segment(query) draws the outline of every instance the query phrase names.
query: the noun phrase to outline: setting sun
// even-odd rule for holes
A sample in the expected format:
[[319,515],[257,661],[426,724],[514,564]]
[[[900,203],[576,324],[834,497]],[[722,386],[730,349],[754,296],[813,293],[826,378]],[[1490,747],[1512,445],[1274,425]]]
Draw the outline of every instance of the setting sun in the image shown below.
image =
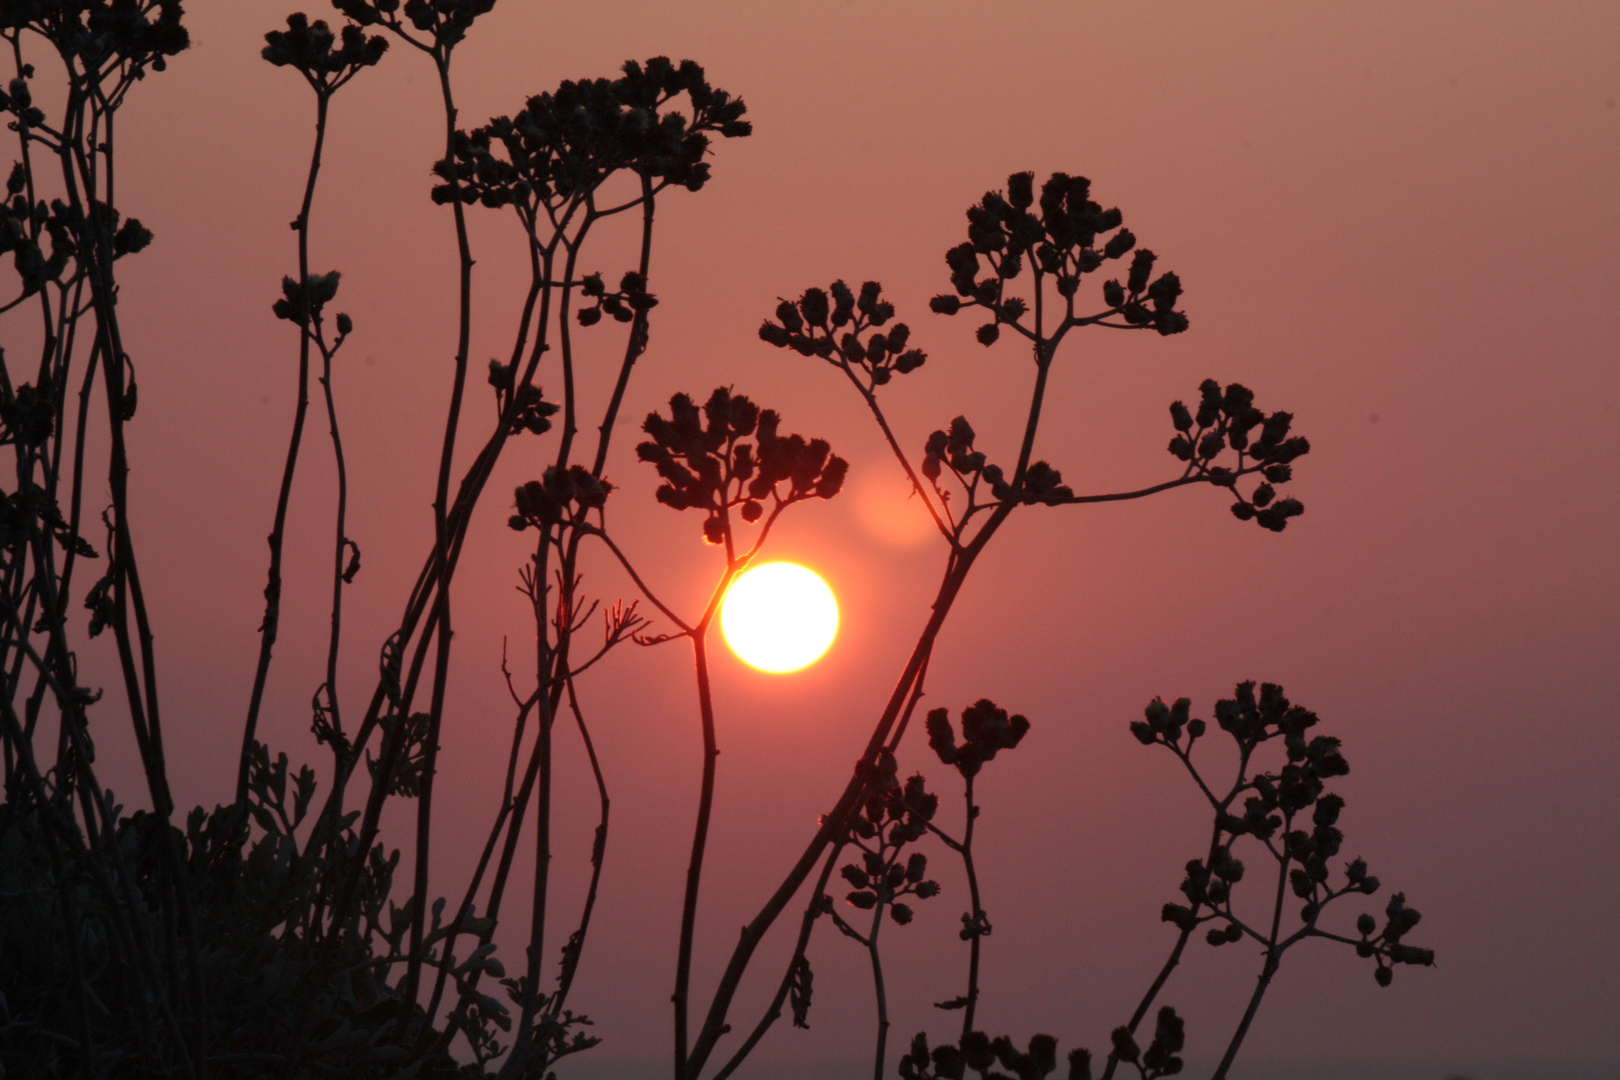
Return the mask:
[[721,610],[721,632],[733,652],[748,665],[765,672],[784,673],[800,670],[822,657],[837,634],[839,615],[837,602],[829,586],[814,572],[793,563],[775,562],[758,565],[742,573],[727,591]]

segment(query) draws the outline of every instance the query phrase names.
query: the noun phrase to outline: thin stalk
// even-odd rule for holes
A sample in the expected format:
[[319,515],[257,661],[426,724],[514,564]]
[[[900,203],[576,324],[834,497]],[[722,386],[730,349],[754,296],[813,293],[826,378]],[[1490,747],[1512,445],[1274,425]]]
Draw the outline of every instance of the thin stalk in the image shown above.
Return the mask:
[[[328,415],[338,486],[336,501],[330,625],[326,671],[327,702],[334,734],[334,752],[340,752],[342,731],[338,677],[338,660],[341,636],[343,590],[349,579],[344,570],[345,557],[351,542],[346,535],[347,479],[345,457],[338,424],[332,380],[333,351],[325,347],[324,342],[321,347],[323,369],[319,380],[322,386]],[[358,567],[358,547],[354,556]]]
[[[1146,1016],[1178,964],[1195,927],[1190,925],[1179,933],[1177,940],[1166,961],[1138,1005],[1126,1026],[1133,1035]],[[1219,823],[1219,812],[1224,808],[1217,803],[1217,816],[1205,862],[1206,867],[1212,864],[1220,844],[1221,829]],[[1117,1051],[1110,1051],[1101,1080],[1111,1080],[1118,1066],[1120,1059]],[[1192,905],[1192,913],[1196,916],[1202,902]]]
[[[452,639],[450,589],[453,572],[449,559],[448,492],[465,386],[471,322],[471,285],[473,265],[463,204],[458,196],[450,200],[454,219],[458,257],[458,323],[454,374],[434,498],[435,552],[440,573],[434,583],[437,646],[418,799],[414,880],[415,904],[411,929],[411,950],[404,982],[404,998],[408,1004],[416,1001],[422,965],[421,949],[428,886],[434,782]],[[450,49],[436,46],[433,54],[441,91],[445,121],[445,160],[454,160],[457,111],[450,81]],[[450,182],[453,197],[459,194],[453,172]]]
[[[712,810],[716,760],[718,756],[712,698],[706,650],[706,632],[709,621],[707,617],[691,633],[697,680],[703,743],[702,776],[698,811],[687,872],[683,903],[675,988],[673,999],[675,1018],[675,1080],[684,1080],[698,1074],[702,1062],[692,1063],[688,1056],[688,1014],[690,973],[694,941],[696,910],[708,829]],[[728,569],[727,580],[732,576]]]
[[[1270,931],[1266,942],[1267,946],[1264,964],[1244,1014],[1211,1080],[1224,1080],[1248,1031],[1280,962],[1282,950],[1278,943],[1283,904],[1285,900],[1291,856],[1285,852],[1279,859],[1278,882]],[[1291,813],[1283,826],[1285,834],[1292,824]]]
[[[614,427],[634,365],[646,348],[649,316],[646,310],[637,310],[632,321],[630,336],[610,400],[599,428],[598,446],[592,467],[592,474],[600,476],[604,467]],[[644,282],[650,282],[650,253],[655,212],[655,191],[651,178],[641,174],[643,214],[638,270]]]
[[567,679],[567,699],[588,756],[599,797],[599,822],[594,833],[591,858],[592,871],[578,927],[571,937],[562,972],[548,1013],[554,1017],[560,1014],[572,985],[589,928],[597,896],[607,843],[611,801],[598,758],[577,698],[573,678]]
[[[275,642],[278,636],[282,582],[281,573],[286,520],[308,406],[311,335],[307,322],[299,325],[299,357],[296,406],[272,528],[268,538],[270,559],[265,590],[265,614],[260,629],[260,646],[239,757],[236,799],[238,806],[246,804],[249,763]],[[299,213],[294,223],[297,234],[299,286],[302,318],[311,318],[310,275],[308,250],[310,214],[320,168],[327,123],[329,97],[317,91],[316,132]],[[332,428],[336,439],[335,415]],[[331,696],[335,707],[336,693]]]
[[[528,717],[539,701],[538,690],[526,700],[518,702],[519,712],[514,731],[501,804],[487,838],[478,863],[470,879],[444,947],[447,955],[453,951],[462,927],[473,909],[474,900],[481,885],[496,845],[505,832],[505,827],[512,811],[517,764]],[[449,968],[440,966],[427,1010],[428,1016],[436,1015],[449,977]],[[455,1031],[447,1027],[434,1048],[442,1053]]]
[[970,957],[968,983],[962,1031],[964,1037],[973,1029],[979,990],[979,977],[982,934],[979,930],[985,923],[975,865],[972,855],[972,842],[978,811],[973,799],[973,777],[969,776],[965,783],[966,819],[963,838],[959,850],[969,884],[974,932],[970,939]]
[[[714,995],[697,1039],[693,1043],[687,1075],[697,1076],[727,1027],[726,1015],[755,949],[781,912],[803,884],[824,850],[843,832],[864,788],[864,782],[853,774],[832,811],[828,813],[795,864],[752,921],[745,925]],[[901,674],[860,760],[873,761],[911,700],[913,687],[921,676],[938,634],[979,554],[1013,509],[1005,503],[994,511],[971,543],[952,552],[950,567],[936,595],[931,614]]]
[[829,852],[805,910],[796,946],[777,991],[764,1015],[741,1046],[716,1074],[713,1080],[726,1080],[746,1058],[781,1014],[781,1006],[790,993],[797,966],[804,959],[810,937],[820,913],[820,899],[824,894],[833,869],[845,845],[841,842],[833,845]]
[[865,940],[872,968],[877,1012],[877,1030],[873,1080],[883,1080],[886,1051],[886,1042],[889,1025],[886,991],[878,942],[878,935],[881,927],[884,904],[877,904],[874,911],[871,928]]

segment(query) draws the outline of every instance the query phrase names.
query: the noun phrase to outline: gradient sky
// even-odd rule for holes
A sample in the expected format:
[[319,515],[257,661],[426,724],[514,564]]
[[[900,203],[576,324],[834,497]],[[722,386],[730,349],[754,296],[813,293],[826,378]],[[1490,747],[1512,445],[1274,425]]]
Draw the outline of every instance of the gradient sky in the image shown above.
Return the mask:
[[[931,360],[886,395],[906,446],[965,411],[993,456],[1010,457],[1033,365],[1017,343],[980,348],[971,321],[928,314],[968,204],[1016,170],[1079,172],[1184,282],[1192,330],[1177,338],[1095,331],[1071,339],[1057,369],[1039,449],[1079,492],[1118,490],[1171,477],[1166,406],[1208,377],[1245,383],[1314,443],[1292,486],[1308,511],[1280,537],[1234,522],[1219,494],[1198,487],[1134,504],[1021,512],[976,571],[937,651],[926,704],[955,709],[985,695],[1032,718],[1029,739],[984,774],[979,851],[995,933],[986,943],[985,1027],[1099,1046],[1128,1014],[1174,937],[1157,917],[1207,828],[1196,794],[1167,754],[1140,748],[1125,727],[1153,695],[1189,695],[1201,716],[1241,678],[1279,681],[1346,743],[1346,847],[1426,914],[1415,940],[1438,951],[1435,970],[1402,969],[1388,991],[1347,951],[1303,948],[1291,954],[1249,1040],[1249,1057],[1316,1061],[1296,1077],[1338,1078],[1352,1059],[1527,1078],[1560,1064],[1608,1076],[1620,1061],[1620,662],[1620,374],[1620,6],[1611,3],[1113,4],[1088,3],[550,4],[504,0],[457,53],[458,100],[473,125],[564,79],[612,74],[626,57],[692,57],[748,104],[756,135],[718,145],[707,190],[662,201],[651,288],[661,299],[612,464],[615,527],[667,596],[692,611],[720,569],[693,522],[652,503],[652,471],[632,461],[636,422],[673,393],[730,384],[852,460],[847,493],[789,514],[769,553],[816,566],[841,594],[845,632],[824,662],[797,676],[768,677],[718,659],[721,775],[699,944],[701,986],[838,791],[925,614],[944,551],[890,519],[895,468],[849,390],[823,365],[763,346],[754,331],[778,299],[836,278],[881,280]],[[294,261],[293,218],[312,132],[313,100],[296,75],[256,59],[263,32],[283,24],[285,2],[192,2],[193,49],[138,89],[120,121],[122,209],[149,224],[158,242],[123,266],[121,308],[142,386],[133,429],[135,525],[155,614],[177,794],[208,804],[228,798],[252,670],[268,533],[293,398],[297,339],[269,310]],[[431,481],[455,339],[450,217],[425,198],[439,141],[431,66],[399,47],[337,97],[314,222],[313,268],[344,271],[339,303],[358,327],[335,376],[351,470],[351,531],[364,550],[343,659],[352,714],[431,537]],[[618,653],[589,680],[589,706],[615,802],[604,897],[573,1001],[608,1039],[576,1073],[603,1078],[665,1055],[679,901],[700,752],[688,655],[675,646]],[[455,895],[490,818],[512,711],[498,674],[501,641],[533,634],[514,586],[527,541],[503,528],[507,491],[541,467],[534,441],[517,444],[485,501],[458,580],[457,691],[446,718],[437,881]],[[322,422],[313,413],[291,535],[292,572],[263,738],[314,762],[306,707],[324,656],[324,555],[333,482]],[[791,1078],[864,1060],[872,1024],[863,955],[823,926],[811,1032],[777,1028],[747,1076]],[[964,884],[942,861],[943,894],[887,940],[897,1038],[951,1024],[927,1003],[959,992]],[[1255,950],[1196,948],[1163,999],[1184,1011],[1194,1055],[1219,1053],[1260,966]],[[476,362],[504,352],[526,268],[513,222],[475,210]],[[595,803],[566,736],[557,893],[565,911],[581,889]],[[102,759],[134,801],[134,757],[107,723]],[[777,936],[733,1022],[748,1023],[787,946]],[[110,642],[85,649],[88,682],[112,680]],[[955,790],[915,738],[900,761]],[[586,266],[617,276],[629,247],[610,241]],[[626,585],[602,563],[588,580],[611,599]],[[479,388],[467,417],[483,433],[490,407]]]

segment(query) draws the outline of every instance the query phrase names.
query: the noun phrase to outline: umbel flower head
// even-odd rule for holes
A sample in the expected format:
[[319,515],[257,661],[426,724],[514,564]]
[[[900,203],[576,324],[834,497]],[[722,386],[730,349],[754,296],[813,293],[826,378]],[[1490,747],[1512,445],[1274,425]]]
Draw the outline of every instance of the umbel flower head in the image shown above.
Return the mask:
[[762,410],[744,396],[723,387],[716,389],[700,409],[687,394],[675,394],[670,401],[670,416],[651,412],[642,426],[650,438],[636,447],[639,458],[654,465],[663,481],[656,493],[658,501],[676,510],[697,509],[706,513],[702,532],[710,543],[722,543],[729,528],[729,512],[735,508],[746,523],[758,522],[769,507],[774,511],[814,496],[829,500],[840,491],[849,468],[845,460],[832,453],[826,440],[779,434],[780,417],[773,409]]
[[967,211],[967,240],[945,253],[954,293],[936,296],[930,303],[935,312],[952,316],[967,307],[982,307],[994,317],[977,330],[977,339],[986,347],[998,341],[1001,325],[1019,324],[1029,307],[1022,297],[1008,295],[1007,285],[1028,270],[1038,288],[1049,278],[1066,303],[1070,317],[1082,278],[1134,252],[1123,282],[1110,278],[1103,287],[1103,309],[1085,321],[1126,328],[1150,328],[1167,337],[1188,328],[1188,317],[1176,308],[1183,289],[1174,272],[1153,276],[1156,257],[1152,251],[1136,247],[1136,236],[1122,226],[1122,211],[1104,207],[1092,199],[1088,178],[1054,172],[1041,187],[1037,205],[1032,172],[1011,174],[1005,193],[991,191]]
[[[685,59],[678,64],[657,56],[643,64],[627,60],[618,79],[564,81],[555,92],[530,97],[521,111],[470,131],[457,131],[452,157],[433,166],[442,182],[432,190],[435,202],[479,202],[492,209],[513,204],[528,213],[593,191],[613,172],[627,168],[660,186],[675,185],[697,192],[707,183],[710,167],[704,159],[712,137],[741,138],[752,133],[743,101],[708,85],[702,66]],[[673,101],[684,93],[690,105],[690,115],[671,110]]]
[[1029,720],[1022,715],[1011,715],[988,699],[981,699],[963,710],[961,720],[963,740],[960,744],[955,742],[947,708],[936,708],[927,715],[926,726],[930,746],[944,764],[955,767],[965,778],[972,778],[982,767],[983,763],[993,759],[999,751],[1015,748],[1030,728]]
[[261,52],[262,58],[276,66],[290,66],[301,73],[319,93],[330,93],[346,82],[362,68],[376,65],[389,48],[389,42],[381,36],[366,37],[360,26],[348,23],[337,36],[323,20],[312,22],[302,12],[287,15],[288,28],[284,31],[270,31],[265,35],[266,45]]

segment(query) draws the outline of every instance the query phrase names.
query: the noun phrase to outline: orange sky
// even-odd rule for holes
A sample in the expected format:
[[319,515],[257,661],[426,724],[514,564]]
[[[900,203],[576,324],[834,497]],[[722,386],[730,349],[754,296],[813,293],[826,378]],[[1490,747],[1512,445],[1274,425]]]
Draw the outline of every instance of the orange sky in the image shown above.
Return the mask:
[[[722,780],[700,938],[701,981],[834,798],[923,617],[944,552],[875,517],[866,488],[893,482],[878,436],[828,368],[762,345],[754,331],[779,298],[837,277],[881,279],[931,360],[887,394],[906,445],[965,411],[990,449],[1010,458],[1031,365],[1018,345],[978,346],[970,322],[928,314],[968,204],[1015,170],[1079,172],[1184,282],[1192,331],[1174,339],[1096,331],[1070,340],[1038,448],[1078,491],[1116,490],[1169,478],[1167,404],[1209,377],[1251,385],[1264,409],[1288,408],[1315,447],[1293,486],[1308,512],[1281,537],[1233,522],[1221,497],[1200,488],[1121,506],[1026,512],[994,543],[940,642],[927,703],[957,708],[985,695],[1032,718],[1030,737],[982,780],[981,870],[997,932],[987,941],[985,1026],[1100,1046],[1142,991],[1173,936],[1157,919],[1206,827],[1189,784],[1125,729],[1154,694],[1191,696],[1202,714],[1241,677],[1278,681],[1346,741],[1347,845],[1422,910],[1437,970],[1403,970],[1388,991],[1337,949],[1292,954],[1245,1051],[1253,1059],[1466,1063],[1483,1080],[1567,1060],[1605,1073],[1620,1061],[1620,796],[1611,765],[1620,747],[1620,456],[1614,452],[1620,347],[1620,8],[1613,4],[832,3],[809,5],[502,1],[457,54],[458,97],[468,124],[511,111],[561,79],[612,74],[625,57],[692,57],[747,103],[757,134],[718,146],[708,189],[660,203],[653,342],[623,414],[633,422],[674,393],[731,384],[852,461],[846,495],[791,513],[771,554],[817,567],[841,594],[844,632],[824,663],[779,679],[718,659]],[[297,340],[269,309],[295,258],[292,232],[314,111],[301,80],[256,58],[285,3],[190,3],[193,49],[140,87],[120,120],[122,208],[150,225],[158,242],[123,267],[121,309],[143,388],[132,438],[137,536],[155,609],[178,791],[205,803],[227,798],[256,647],[265,547],[292,399]],[[425,198],[437,140],[431,67],[400,47],[337,97],[312,238],[315,268],[338,267],[356,328],[336,380],[349,454],[352,531],[365,552],[344,656],[351,690],[361,691],[431,536],[431,478],[454,345],[453,243],[448,215]],[[596,734],[616,801],[604,899],[574,1000],[608,1040],[576,1074],[596,1078],[664,1054],[679,892],[700,752],[687,656],[673,647],[615,655],[591,683]],[[505,492],[538,466],[519,449],[491,488],[459,580],[458,689],[447,718],[441,794],[445,888],[457,883],[489,819],[511,711],[498,675],[501,638],[530,635],[514,585],[527,540],[504,529]],[[320,677],[330,466],[314,415],[291,539],[294,567],[263,737],[312,760],[306,701]],[[778,1028],[749,1076],[787,1078],[868,1053],[870,989],[858,949],[828,932],[814,946],[818,997],[810,1033]],[[690,610],[718,569],[693,524],[656,505],[627,423],[611,466],[617,527],[667,593]],[[957,993],[962,884],[943,867],[946,892],[889,942],[897,1036],[950,1026],[927,1003]],[[1164,998],[1187,1014],[1193,1056],[1219,1052],[1252,982],[1256,956],[1198,948]],[[476,361],[503,352],[526,267],[512,222],[475,210]],[[559,888],[566,907],[582,886],[592,810],[579,777],[564,786]],[[607,243],[590,266],[618,275],[626,246]],[[944,774],[917,739],[901,766]],[[97,641],[84,663],[111,678],[110,645]],[[483,431],[489,402],[474,393],[468,421]]]

